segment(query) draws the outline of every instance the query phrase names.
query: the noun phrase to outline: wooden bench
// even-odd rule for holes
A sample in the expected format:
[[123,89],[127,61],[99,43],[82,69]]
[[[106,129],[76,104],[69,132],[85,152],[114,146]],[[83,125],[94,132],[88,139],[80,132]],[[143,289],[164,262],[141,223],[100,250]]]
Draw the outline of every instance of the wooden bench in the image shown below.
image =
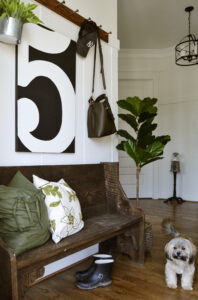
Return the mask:
[[[26,289],[39,282],[38,278],[42,277],[44,273],[44,266],[64,257],[95,244],[100,242],[100,250],[108,252],[114,250],[114,251],[128,254],[135,262],[144,263],[144,217],[142,211],[134,207],[127,198],[121,187],[119,182],[118,163],[103,163],[99,164],[79,165],[43,166],[0,167],[0,184],[7,184],[19,169],[28,179],[32,180],[32,174],[51,181],[57,181],[62,177],[75,190],[80,201],[85,225],[83,229],[78,233],[68,237],[56,244],[50,240],[43,245],[26,252],[16,257],[13,251],[0,238],[0,299],[5,300],[23,300]],[[111,249],[113,245],[115,249]]]

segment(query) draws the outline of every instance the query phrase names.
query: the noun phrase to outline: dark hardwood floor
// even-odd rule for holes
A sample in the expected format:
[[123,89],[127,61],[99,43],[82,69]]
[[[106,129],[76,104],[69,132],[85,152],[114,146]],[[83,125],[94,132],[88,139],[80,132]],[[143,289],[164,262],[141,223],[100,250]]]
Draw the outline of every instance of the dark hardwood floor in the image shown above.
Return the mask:
[[112,300],[163,300],[171,300],[175,299],[186,300],[191,300],[198,299],[198,258],[196,264],[196,268],[194,284],[194,291],[185,291],[179,286],[176,290],[172,290],[166,287],[164,279],[164,269],[165,259],[163,249],[167,239],[161,232],[161,222],[164,217],[170,217],[174,219],[178,230],[190,236],[198,247],[198,203],[188,202],[181,204],[164,204],[162,200],[140,200],[141,206],[144,210],[146,215],[146,219],[152,223],[153,231],[153,247],[151,253],[146,255],[144,266],[133,263],[127,256],[123,255],[116,256],[113,271],[113,280],[112,285],[104,288],[99,288],[88,291],[78,289],[75,285],[75,271],[85,269],[89,264],[90,260],[77,265],[74,267],[33,287],[27,292],[25,300],[77,300],[86,299],[95,300],[99,299]]

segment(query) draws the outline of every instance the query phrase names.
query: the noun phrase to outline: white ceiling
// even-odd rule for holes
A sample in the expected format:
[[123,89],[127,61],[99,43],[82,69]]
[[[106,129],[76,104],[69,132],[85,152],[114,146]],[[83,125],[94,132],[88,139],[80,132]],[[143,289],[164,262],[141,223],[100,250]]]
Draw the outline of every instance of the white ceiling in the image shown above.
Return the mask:
[[118,0],[118,37],[121,42],[121,48],[130,49],[161,49],[175,46],[184,36],[188,34],[188,14],[183,10],[188,6],[194,6],[194,10],[191,14],[191,33],[195,34],[198,39],[198,0]]

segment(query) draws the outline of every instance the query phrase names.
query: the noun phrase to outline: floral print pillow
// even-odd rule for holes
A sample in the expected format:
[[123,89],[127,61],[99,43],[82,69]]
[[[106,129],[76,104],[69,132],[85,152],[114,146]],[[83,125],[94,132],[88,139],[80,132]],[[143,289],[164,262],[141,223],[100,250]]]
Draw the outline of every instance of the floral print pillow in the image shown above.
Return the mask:
[[50,230],[52,234],[52,239],[56,244],[62,239],[68,236],[76,233],[84,227],[84,223],[82,219],[82,216],[80,204],[76,194],[63,179],[57,182],[50,182],[40,178],[33,174],[33,182],[36,188],[41,189],[45,196],[45,202],[47,207],[50,224]]

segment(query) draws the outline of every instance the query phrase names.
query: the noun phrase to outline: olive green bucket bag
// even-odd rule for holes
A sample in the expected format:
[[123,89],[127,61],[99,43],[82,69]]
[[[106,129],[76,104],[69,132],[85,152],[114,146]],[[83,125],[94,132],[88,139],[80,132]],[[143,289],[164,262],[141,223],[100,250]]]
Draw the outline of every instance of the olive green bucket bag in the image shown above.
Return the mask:
[[13,249],[16,255],[18,255],[28,250],[45,243],[50,237],[48,216],[42,191],[36,189],[31,182],[26,179],[19,171],[8,186],[0,185],[0,235],[9,247]]

